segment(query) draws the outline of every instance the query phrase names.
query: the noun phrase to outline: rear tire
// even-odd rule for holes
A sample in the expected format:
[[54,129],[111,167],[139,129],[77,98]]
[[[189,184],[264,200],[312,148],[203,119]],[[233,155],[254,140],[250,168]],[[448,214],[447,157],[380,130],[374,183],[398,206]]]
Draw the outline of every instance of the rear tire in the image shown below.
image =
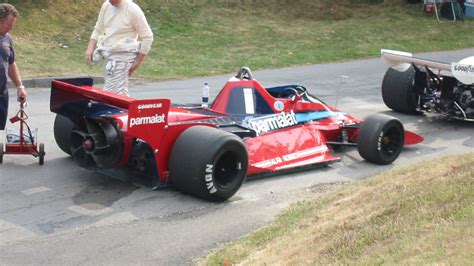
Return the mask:
[[405,135],[404,128],[401,122],[397,118],[382,114],[375,114],[367,118],[362,125],[359,131],[358,142],[358,152],[364,159],[370,162],[383,165],[392,163],[393,161],[397,159],[403,147]]
[[74,127],[74,123],[68,118],[62,115],[58,114],[57,113],[54,123],[54,137],[57,144],[61,150],[70,155],[71,155],[71,134]]
[[233,134],[213,128],[205,126],[194,126],[185,130],[178,138],[172,149],[170,157],[170,177],[173,184],[181,191],[206,200],[220,202],[228,199],[236,193],[244,181],[247,173],[248,163],[248,156],[246,148],[242,140],[237,136]]
[[412,67],[404,72],[400,72],[394,69],[390,68],[386,71],[382,84],[382,94],[383,100],[387,107],[388,107],[395,111],[408,114],[419,114],[420,112],[418,109],[418,102],[419,96],[415,92],[414,86],[416,70]]

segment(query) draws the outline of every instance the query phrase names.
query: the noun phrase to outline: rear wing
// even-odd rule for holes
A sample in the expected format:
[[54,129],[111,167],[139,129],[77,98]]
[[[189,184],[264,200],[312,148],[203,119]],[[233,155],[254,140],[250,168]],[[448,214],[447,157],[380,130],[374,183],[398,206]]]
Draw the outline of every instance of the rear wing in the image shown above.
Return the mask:
[[406,71],[412,65],[419,67],[429,68],[439,73],[439,75],[453,77],[462,83],[468,85],[474,84],[474,56],[465,58],[458,62],[447,63],[414,57],[411,53],[386,49],[382,49],[381,54],[382,60],[390,67],[401,72]]
[[126,96],[119,95],[99,89],[92,87],[94,81],[90,78],[74,78],[72,79],[63,79],[53,80],[51,86],[50,109],[53,112],[63,114],[65,110],[69,109],[68,105],[73,104],[81,104],[93,101],[116,107],[122,109],[128,109],[130,103],[134,101],[134,99]]
[[163,133],[163,129],[167,127],[169,109],[171,104],[169,99],[153,99],[139,100],[129,97],[120,95],[92,87],[92,79],[88,78],[73,79],[53,80],[51,86],[50,109],[51,111],[65,116],[75,123],[84,117],[90,116],[115,117],[118,122],[118,126],[121,131],[126,132],[130,135],[141,139],[147,142],[152,146],[157,134]]

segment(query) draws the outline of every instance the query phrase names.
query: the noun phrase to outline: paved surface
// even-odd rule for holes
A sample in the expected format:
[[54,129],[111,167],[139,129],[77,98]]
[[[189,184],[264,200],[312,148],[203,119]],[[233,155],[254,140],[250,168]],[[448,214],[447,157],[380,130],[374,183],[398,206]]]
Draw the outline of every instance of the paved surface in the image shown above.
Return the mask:
[[[50,87],[52,78],[53,79],[70,78],[73,76],[63,76],[59,77],[29,77],[22,79],[23,85],[27,88],[46,88]],[[79,77],[88,78],[92,78],[94,81],[94,83],[103,83],[104,80],[103,77],[91,76],[81,76]],[[12,81],[10,80],[9,80],[7,85],[10,89],[15,87]],[[77,78],[77,76],[74,77]]]
[[[0,264],[127,264],[182,265],[192,264],[192,260],[206,251],[250,232],[272,221],[277,213],[292,203],[312,196],[334,183],[356,180],[402,165],[447,155],[474,151],[473,124],[445,120],[430,116],[407,116],[394,113],[385,107],[381,99],[380,86],[386,68],[379,58],[357,61],[271,70],[254,71],[254,77],[266,86],[300,83],[309,88],[311,92],[331,104],[335,104],[338,93],[337,105],[340,109],[361,118],[373,113],[380,112],[396,116],[404,122],[406,128],[422,134],[426,138],[422,144],[404,149],[400,157],[392,166],[377,166],[364,162],[355,149],[349,149],[347,153],[339,153],[343,161],[324,168],[246,182],[238,193],[230,201],[220,204],[205,202],[183,194],[171,188],[154,191],[124,183],[118,180],[78,168],[56,145],[52,136],[53,114],[49,112],[49,90],[44,88],[29,89],[29,101],[30,127],[39,129],[38,140],[45,143],[47,152],[45,165],[39,166],[37,160],[31,156],[5,156],[4,162],[0,167]],[[199,103],[201,87],[206,80],[211,85],[211,98],[216,96],[219,89],[233,73],[227,75],[145,84],[136,84],[131,91],[132,96],[138,98],[168,97],[177,103]],[[474,54],[474,49],[421,55],[440,61],[455,61]],[[12,103],[10,114],[15,113],[15,107]],[[350,77],[341,79],[342,74]]]

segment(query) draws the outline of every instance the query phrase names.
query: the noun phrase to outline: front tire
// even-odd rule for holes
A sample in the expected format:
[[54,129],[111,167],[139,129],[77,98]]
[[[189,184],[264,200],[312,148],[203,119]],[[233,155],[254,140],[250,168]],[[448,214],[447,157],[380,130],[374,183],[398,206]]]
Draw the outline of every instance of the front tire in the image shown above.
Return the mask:
[[172,149],[169,162],[170,176],[172,183],[181,191],[206,200],[218,202],[224,201],[233,196],[238,190],[244,181],[247,173],[248,163],[248,156],[246,148],[242,140],[237,136],[233,134],[213,128],[205,126],[194,126],[185,130],[178,138]]
[[403,147],[405,134],[403,125],[398,119],[384,114],[375,114],[367,118],[362,125],[359,131],[358,142],[358,152],[364,159],[370,162],[383,165],[392,163],[393,161],[397,159]]
[[400,72],[394,69],[390,68],[386,71],[382,84],[382,96],[383,100],[387,107],[393,110],[401,113],[412,114],[419,114],[418,105],[419,95],[416,94],[414,86],[415,80],[416,71],[413,66],[404,72]]

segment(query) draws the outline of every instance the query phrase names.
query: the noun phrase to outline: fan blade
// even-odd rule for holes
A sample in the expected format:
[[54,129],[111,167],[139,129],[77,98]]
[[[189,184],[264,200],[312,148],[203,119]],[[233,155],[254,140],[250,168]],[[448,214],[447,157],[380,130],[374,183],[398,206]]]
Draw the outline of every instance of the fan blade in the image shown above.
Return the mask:
[[94,141],[95,145],[99,147],[102,146],[107,145],[107,141],[103,127],[104,126],[108,124],[108,122],[102,120],[98,120],[86,119],[86,126],[90,135]]
[[72,134],[74,134],[78,135],[84,139],[87,135],[87,133],[76,129],[77,130],[72,130]]
[[94,150],[93,154],[98,155],[104,154],[106,153],[108,148],[110,148],[110,145],[105,145],[103,146],[96,146],[95,150]]
[[78,160],[77,161],[81,167],[88,169],[92,169],[96,168],[97,165],[92,155],[87,153],[86,153],[84,157],[82,159]]
[[84,157],[86,153],[83,148],[84,147],[80,146],[76,148],[72,148],[71,150],[71,154],[73,158],[76,157]]

